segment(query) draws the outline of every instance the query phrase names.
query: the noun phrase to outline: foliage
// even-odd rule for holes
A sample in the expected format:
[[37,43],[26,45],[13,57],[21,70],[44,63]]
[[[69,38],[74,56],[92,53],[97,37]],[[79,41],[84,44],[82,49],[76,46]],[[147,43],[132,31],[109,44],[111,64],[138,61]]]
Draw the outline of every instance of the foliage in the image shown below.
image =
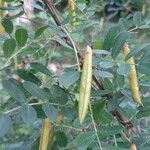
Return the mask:
[[[76,13],[72,14],[62,1],[54,1],[58,10],[57,17],[61,18],[60,25],[49,12],[47,5],[43,1],[43,6],[33,2],[34,9],[38,9],[38,13],[29,19],[25,13],[25,17],[28,22],[24,23],[22,22],[18,24],[16,20],[24,14],[23,4],[18,0],[3,0],[10,5],[0,8],[2,11],[6,10],[11,14],[13,11],[13,15],[2,17],[1,22],[6,32],[5,34],[0,34],[1,42],[0,61],[1,77],[0,104],[0,149],[38,149],[42,118],[49,118],[54,131],[54,137],[49,143],[49,149],[86,149],[91,150],[102,149],[128,149],[132,143],[135,143],[138,149],[148,150],[150,145],[150,130],[149,126],[150,106],[150,99],[149,95],[150,85],[150,72],[149,68],[150,64],[149,37],[150,23],[148,1],[144,0],[142,4],[134,1],[127,1],[123,2],[119,0],[115,2],[120,6],[118,10],[115,8],[114,16],[109,15],[103,16],[103,11],[109,2],[106,0],[91,0],[87,1],[83,0],[76,0]],[[78,116],[78,104],[79,96],[81,71],[79,69],[82,65],[84,57],[85,49],[87,45],[91,46],[93,50],[93,77],[89,110],[85,120],[81,126]],[[133,100],[129,85],[128,76],[131,66],[125,62],[134,56],[136,68],[138,73],[138,80],[142,101],[144,107],[137,105]],[[129,44],[131,51],[125,58],[122,52],[122,48],[125,43]],[[57,71],[52,70],[50,66],[51,64],[57,67]],[[128,7],[119,13],[121,6]],[[75,22],[75,27],[71,27],[73,19]],[[64,119],[60,119],[58,114],[62,115]],[[127,11],[129,7],[133,9],[129,12]],[[65,9],[60,11],[60,6]]]

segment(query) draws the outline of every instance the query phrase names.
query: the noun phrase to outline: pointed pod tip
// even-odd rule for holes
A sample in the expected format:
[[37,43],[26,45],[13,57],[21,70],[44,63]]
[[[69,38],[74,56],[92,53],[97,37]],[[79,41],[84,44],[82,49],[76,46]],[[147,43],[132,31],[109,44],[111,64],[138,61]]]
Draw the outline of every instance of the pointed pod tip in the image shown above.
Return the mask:
[[79,121],[82,126],[84,119],[83,115],[79,112]]
[[125,49],[127,49],[129,46],[126,42],[123,47]]
[[140,101],[138,104],[143,107],[144,107],[143,103]]
[[141,100],[140,95],[138,98],[137,96],[134,100],[136,103],[143,107],[144,107],[144,106]]
[[79,118],[80,125],[82,125],[84,120],[81,118]]
[[136,144],[133,143],[132,145],[131,143],[130,150],[137,150]]
[[86,50],[87,53],[92,53],[92,51],[91,47],[87,45]]

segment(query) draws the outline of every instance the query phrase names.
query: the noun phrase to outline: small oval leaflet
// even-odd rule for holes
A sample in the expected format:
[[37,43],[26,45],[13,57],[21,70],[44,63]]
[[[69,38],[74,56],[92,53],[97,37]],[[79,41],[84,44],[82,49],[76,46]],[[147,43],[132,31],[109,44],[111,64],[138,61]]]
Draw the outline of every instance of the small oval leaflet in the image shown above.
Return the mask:
[[0,137],[5,135],[9,130],[12,124],[11,120],[8,114],[0,114]]
[[58,82],[62,85],[67,88],[69,87],[79,79],[79,72],[77,71],[69,71],[63,74],[63,75],[58,78]]
[[127,76],[130,71],[130,65],[128,64],[124,64],[126,65],[121,66],[118,68],[117,69],[117,73],[121,75]]
[[34,108],[33,107],[29,105],[25,105],[24,107],[23,105],[20,111],[21,116],[24,122],[30,124],[34,122],[37,118],[36,112]]
[[15,33],[15,36],[18,46],[22,47],[26,44],[28,36],[27,30],[23,28],[19,28],[21,29],[17,29]]
[[99,77],[108,78],[113,78],[113,74],[107,71],[98,70],[94,70],[94,74]]
[[2,21],[2,24],[6,32],[10,34],[11,33],[13,32],[13,24],[11,20],[5,19]]
[[14,39],[7,39],[3,44],[3,48],[4,56],[7,58],[11,56],[14,51],[16,47],[16,43]]
[[101,67],[107,69],[113,67],[113,63],[110,61],[101,61],[99,64]]
[[47,117],[53,122],[57,121],[56,120],[57,114],[57,109],[56,111],[55,107],[48,103],[46,103],[42,105],[42,109],[43,109]]

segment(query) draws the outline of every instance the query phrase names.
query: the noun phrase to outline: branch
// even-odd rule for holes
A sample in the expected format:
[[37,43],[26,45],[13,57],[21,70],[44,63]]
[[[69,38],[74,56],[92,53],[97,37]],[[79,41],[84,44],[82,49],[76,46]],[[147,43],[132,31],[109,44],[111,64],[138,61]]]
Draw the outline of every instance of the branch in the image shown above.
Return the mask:
[[60,16],[59,17],[58,12],[53,3],[53,0],[44,0],[44,3],[50,14],[54,20],[57,25],[60,26],[61,26],[62,20]]
[[[53,3],[53,0],[44,0],[44,3],[50,14],[53,19],[57,25],[57,26],[61,26],[62,20],[60,16],[59,17],[58,12]],[[100,90],[104,90],[104,88],[102,84],[98,81],[95,75],[91,76],[93,77],[93,81],[95,82],[97,86]],[[74,44],[73,46],[72,42],[69,37],[66,37],[62,39],[65,40],[66,43],[73,48],[74,48]],[[80,58],[81,66],[82,67],[83,56],[82,55],[79,51],[79,50],[76,46],[76,51],[79,58]],[[66,28],[64,29],[68,32]],[[63,28],[62,31],[64,32]]]
[[[60,17],[58,12],[53,3],[53,0],[44,0],[44,3],[49,12],[51,16],[54,20],[57,26],[61,26],[62,21],[61,17]],[[71,47],[74,48],[75,45],[75,51],[76,53],[80,59],[80,65],[82,69],[82,67],[83,57],[81,53],[80,53],[78,48],[77,48],[72,40],[72,39],[69,38],[71,37],[66,37],[62,39]],[[131,122],[129,121],[125,122],[120,116],[121,116],[119,112],[115,113],[114,112],[110,112],[118,121],[118,122],[126,127],[126,128],[131,129],[132,129],[133,126]],[[93,80],[97,86],[100,90],[105,90],[102,83],[98,80],[94,74],[92,76]],[[102,97],[105,97],[107,99],[113,98],[112,97],[112,96],[108,94],[107,94]],[[64,27],[64,29],[63,28],[61,28],[64,33],[64,30],[65,29],[65,32],[66,30],[68,34],[69,33],[67,29]]]

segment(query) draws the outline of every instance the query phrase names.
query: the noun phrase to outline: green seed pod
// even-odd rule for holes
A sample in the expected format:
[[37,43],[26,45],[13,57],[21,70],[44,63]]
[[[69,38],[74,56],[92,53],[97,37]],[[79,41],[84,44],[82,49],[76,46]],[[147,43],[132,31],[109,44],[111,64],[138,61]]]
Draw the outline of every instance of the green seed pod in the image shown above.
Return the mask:
[[84,120],[88,110],[88,106],[90,101],[91,85],[92,85],[92,51],[90,47],[88,45],[86,48],[85,58],[84,59],[82,71],[81,78],[80,87],[79,104],[79,120],[81,124],[82,124]]
[[43,120],[41,134],[40,141],[39,150],[47,150],[48,148],[49,138],[51,134],[54,134],[54,132],[51,124],[49,118],[47,118]]
[[[129,79],[130,87],[132,95],[133,100],[140,105],[143,105],[141,101],[139,89],[138,84],[137,78],[137,74],[135,66],[134,58],[132,57],[127,61],[127,65],[128,63],[131,67],[131,69],[129,73]],[[123,48],[123,52],[126,57],[130,51],[129,46],[128,48],[128,44],[125,44]]]

